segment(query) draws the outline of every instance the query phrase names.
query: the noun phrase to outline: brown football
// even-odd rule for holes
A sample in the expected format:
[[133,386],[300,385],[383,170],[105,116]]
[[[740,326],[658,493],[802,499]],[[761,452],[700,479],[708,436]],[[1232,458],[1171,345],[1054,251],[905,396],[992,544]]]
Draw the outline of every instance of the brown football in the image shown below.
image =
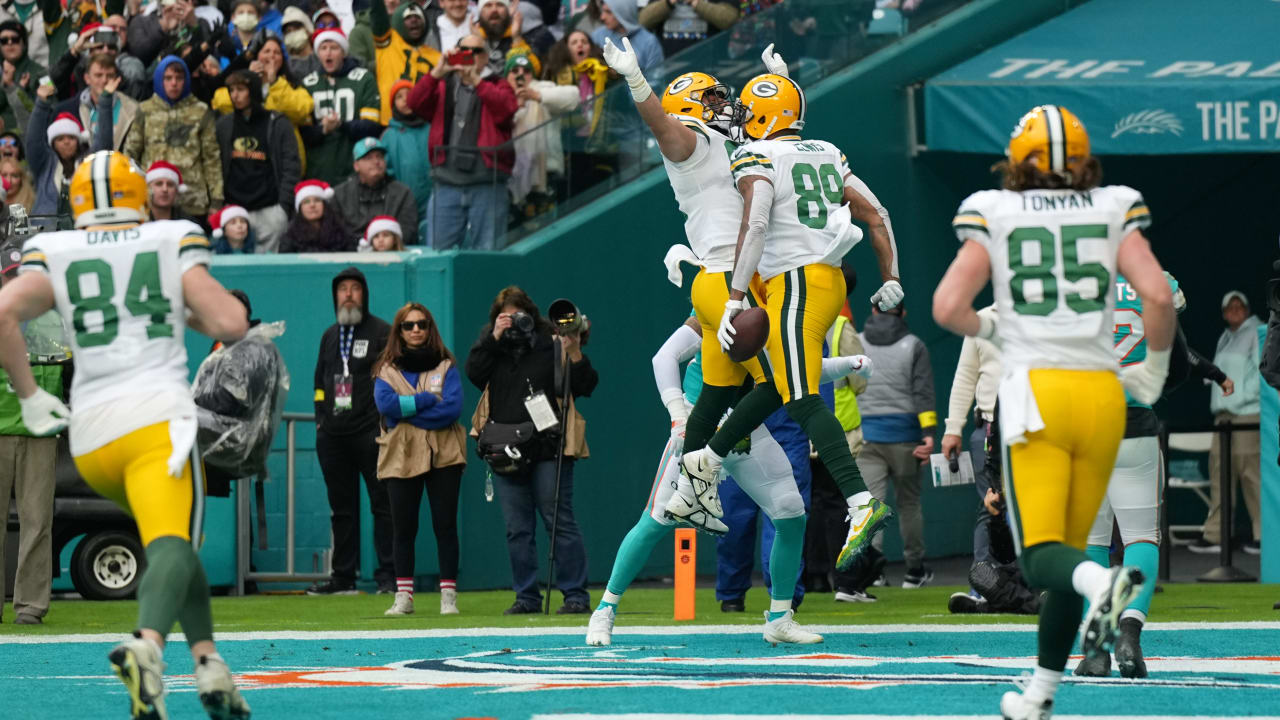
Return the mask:
[[729,358],[736,362],[742,362],[755,356],[765,345],[769,331],[769,319],[767,313],[763,308],[751,307],[741,312],[733,319],[732,324],[736,332],[733,343],[730,347],[728,354]]

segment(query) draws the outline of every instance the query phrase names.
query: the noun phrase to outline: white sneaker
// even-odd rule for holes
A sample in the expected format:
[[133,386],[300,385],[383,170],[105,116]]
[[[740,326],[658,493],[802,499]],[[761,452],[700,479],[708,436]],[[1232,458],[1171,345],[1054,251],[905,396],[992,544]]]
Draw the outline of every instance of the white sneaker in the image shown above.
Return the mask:
[[440,614],[459,614],[457,603],[457,590],[454,588],[442,588],[440,602]]
[[384,612],[384,616],[399,616],[408,615],[414,613],[414,605],[413,594],[408,592],[398,591],[395,594],[393,604],[389,609]]
[[681,462],[682,472],[688,477],[698,503],[712,515],[717,518],[723,517],[723,510],[718,495],[719,471],[722,463],[711,458],[709,448],[702,449],[683,455]]
[[586,636],[586,644],[590,646],[611,646],[611,637],[616,615],[614,607],[605,606],[594,611],[590,619]]
[[1084,620],[1084,632],[1081,642],[1082,653],[1086,656],[1110,652],[1114,644],[1114,639],[1120,616],[1129,603],[1140,593],[1145,579],[1142,573],[1137,567],[1129,566],[1110,568],[1110,581],[1105,589],[1091,598],[1089,610]]
[[1000,707],[1002,717],[1006,720],[1047,720],[1052,716],[1053,702],[1050,698],[1037,703],[1029,700],[1019,693],[1012,690],[1004,694],[1001,700]]
[[679,524],[690,526],[698,530],[717,537],[722,537],[728,533],[728,527],[721,521],[713,516],[697,503],[696,499],[687,497],[676,491],[671,497],[664,509],[664,514],[667,518],[675,521]]
[[763,632],[763,639],[776,647],[779,643],[808,644],[822,643],[824,639],[821,635],[805,630],[793,619],[794,610],[787,610],[784,615],[772,621],[768,620],[768,611],[764,614],[766,621]]
[[166,720],[168,716],[163,699],[164,692],[163,673],[165,666],[160,648],[153,642],[135,633],[134,637],[119,644],[109,652],[109,660],[115,672],[124,684],[129,694],[132,719]]
[[214,656],[203,656],[196,665],[195,672],[197,692],[204,709],[213,720],[242,720],[250,717],[250,708],[236,688],[228,666],[222,658]]
[[835,594],[835,601],[839,602],[856,603],[872,603],[877,602],[878,598],[864,591],[855,591],[849,593],[838,591]]
[[872,582],[872,586],[879,587],[887,587],[888,585],[886,577],[883,572]]

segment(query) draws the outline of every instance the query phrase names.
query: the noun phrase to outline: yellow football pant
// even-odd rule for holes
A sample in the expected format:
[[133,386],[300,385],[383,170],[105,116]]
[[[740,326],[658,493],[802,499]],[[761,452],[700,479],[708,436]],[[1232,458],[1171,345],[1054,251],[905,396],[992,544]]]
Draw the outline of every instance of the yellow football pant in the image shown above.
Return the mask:
[[1060,542],[1083,551],[1098,510],[1104,498],[1125,428],[1125,399],[1121,384],[1114,372],[1055,369],[1030,370],[1030,382],[1045,428],[1027,435],[1027,442],[1006,447],[1005,488],[1011,523],[1020,550],[1047,542]]
[[194,538],[198,544],[202,531],[204,497],[203,476],[193,477],[191,462],[186,462],[181,477],[170,477],[167,466],[172,449],[168,421],[135,430],[91,452],[74,458],[77,470],[94,491],[114,502],[134,517],[144,548],[158,537],[175,536],[190,541]]
[[824,338],[843,306],[846,294],[845,284],[840,268],[824,264],[811,264],[775,276],[766,282],[766,304],[770,325],[766,350],[773,372],[773,379],[784,404],[818,392],[822,366]]
[[[772,374],[762,364],[763,353],[742,363],[733,362],[721,348],[717,335],[731,287],[732,272],[708,273],[704,268],[696,275],[691,288],[691,300],[696,317],[702,329],[702,341],[701,350],[703,382],[708,385],[722,387],[738,387],[749,373],[758,385]],[[758,275],[753,280],[747,299],[752,307],[764,306]]]

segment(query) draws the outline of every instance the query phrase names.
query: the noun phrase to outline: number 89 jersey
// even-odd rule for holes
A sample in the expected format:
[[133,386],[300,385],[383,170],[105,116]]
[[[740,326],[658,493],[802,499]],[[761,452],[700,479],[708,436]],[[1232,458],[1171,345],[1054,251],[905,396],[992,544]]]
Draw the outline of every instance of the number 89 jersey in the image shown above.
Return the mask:
[[[184,336],[186,314],[181,275],[196,265],[209,265],[211,255],[209,242],[199,227],[188,221],[157,221],[139,225],[45,233],[26,242],[20,270],[46,273],[53,284],[56,308],[72,342],[75,370],[72,387],[73,416],[125,396],[180,393],[190,398]],[[76,436],[73,418],[73,445]]]
[[861,230],[852,223],[849,208],[843,201],[845,179],[851,175],[845,157],[837,147],[825,141],[805,140],[796,135],[770,140],[758,140],[740,146],[729,161],[735,184],[744,177],[759,176],[769,180],[774,189],[774,199],[758,272],[764,280],[806,265],[822,263],[838,267],[844,255],[863,238]]
[[984,246],[990,256],[992,285],[998,312],[1003,361],[1010,368],[1117,369],[1117,359],[1114,353],[1114,282],[1117,272],[1117,253],[1121,241],[1130,231],[1150,226],[1150,214],[1139,192],[1124,186],[1107,186],[1084,191],[1069,190],[981,191],[963,201],[952,225],[960,241],[973,240]]

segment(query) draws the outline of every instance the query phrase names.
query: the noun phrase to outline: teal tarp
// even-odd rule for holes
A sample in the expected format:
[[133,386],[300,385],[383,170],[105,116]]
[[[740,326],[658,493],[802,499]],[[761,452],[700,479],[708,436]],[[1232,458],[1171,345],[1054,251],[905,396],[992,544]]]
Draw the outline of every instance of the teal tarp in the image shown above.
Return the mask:
[[975,57],[928,81],[925,87],[925,141],[928,149],[1001,154],[1019,117],[1037,104],[1060,104],[1078,114],[1088,130],[1095,154],[1167,154],[1280,151],[1280,45],[1274,40],[1280,28],[1280,3],[1273,0],[1094,0]]

